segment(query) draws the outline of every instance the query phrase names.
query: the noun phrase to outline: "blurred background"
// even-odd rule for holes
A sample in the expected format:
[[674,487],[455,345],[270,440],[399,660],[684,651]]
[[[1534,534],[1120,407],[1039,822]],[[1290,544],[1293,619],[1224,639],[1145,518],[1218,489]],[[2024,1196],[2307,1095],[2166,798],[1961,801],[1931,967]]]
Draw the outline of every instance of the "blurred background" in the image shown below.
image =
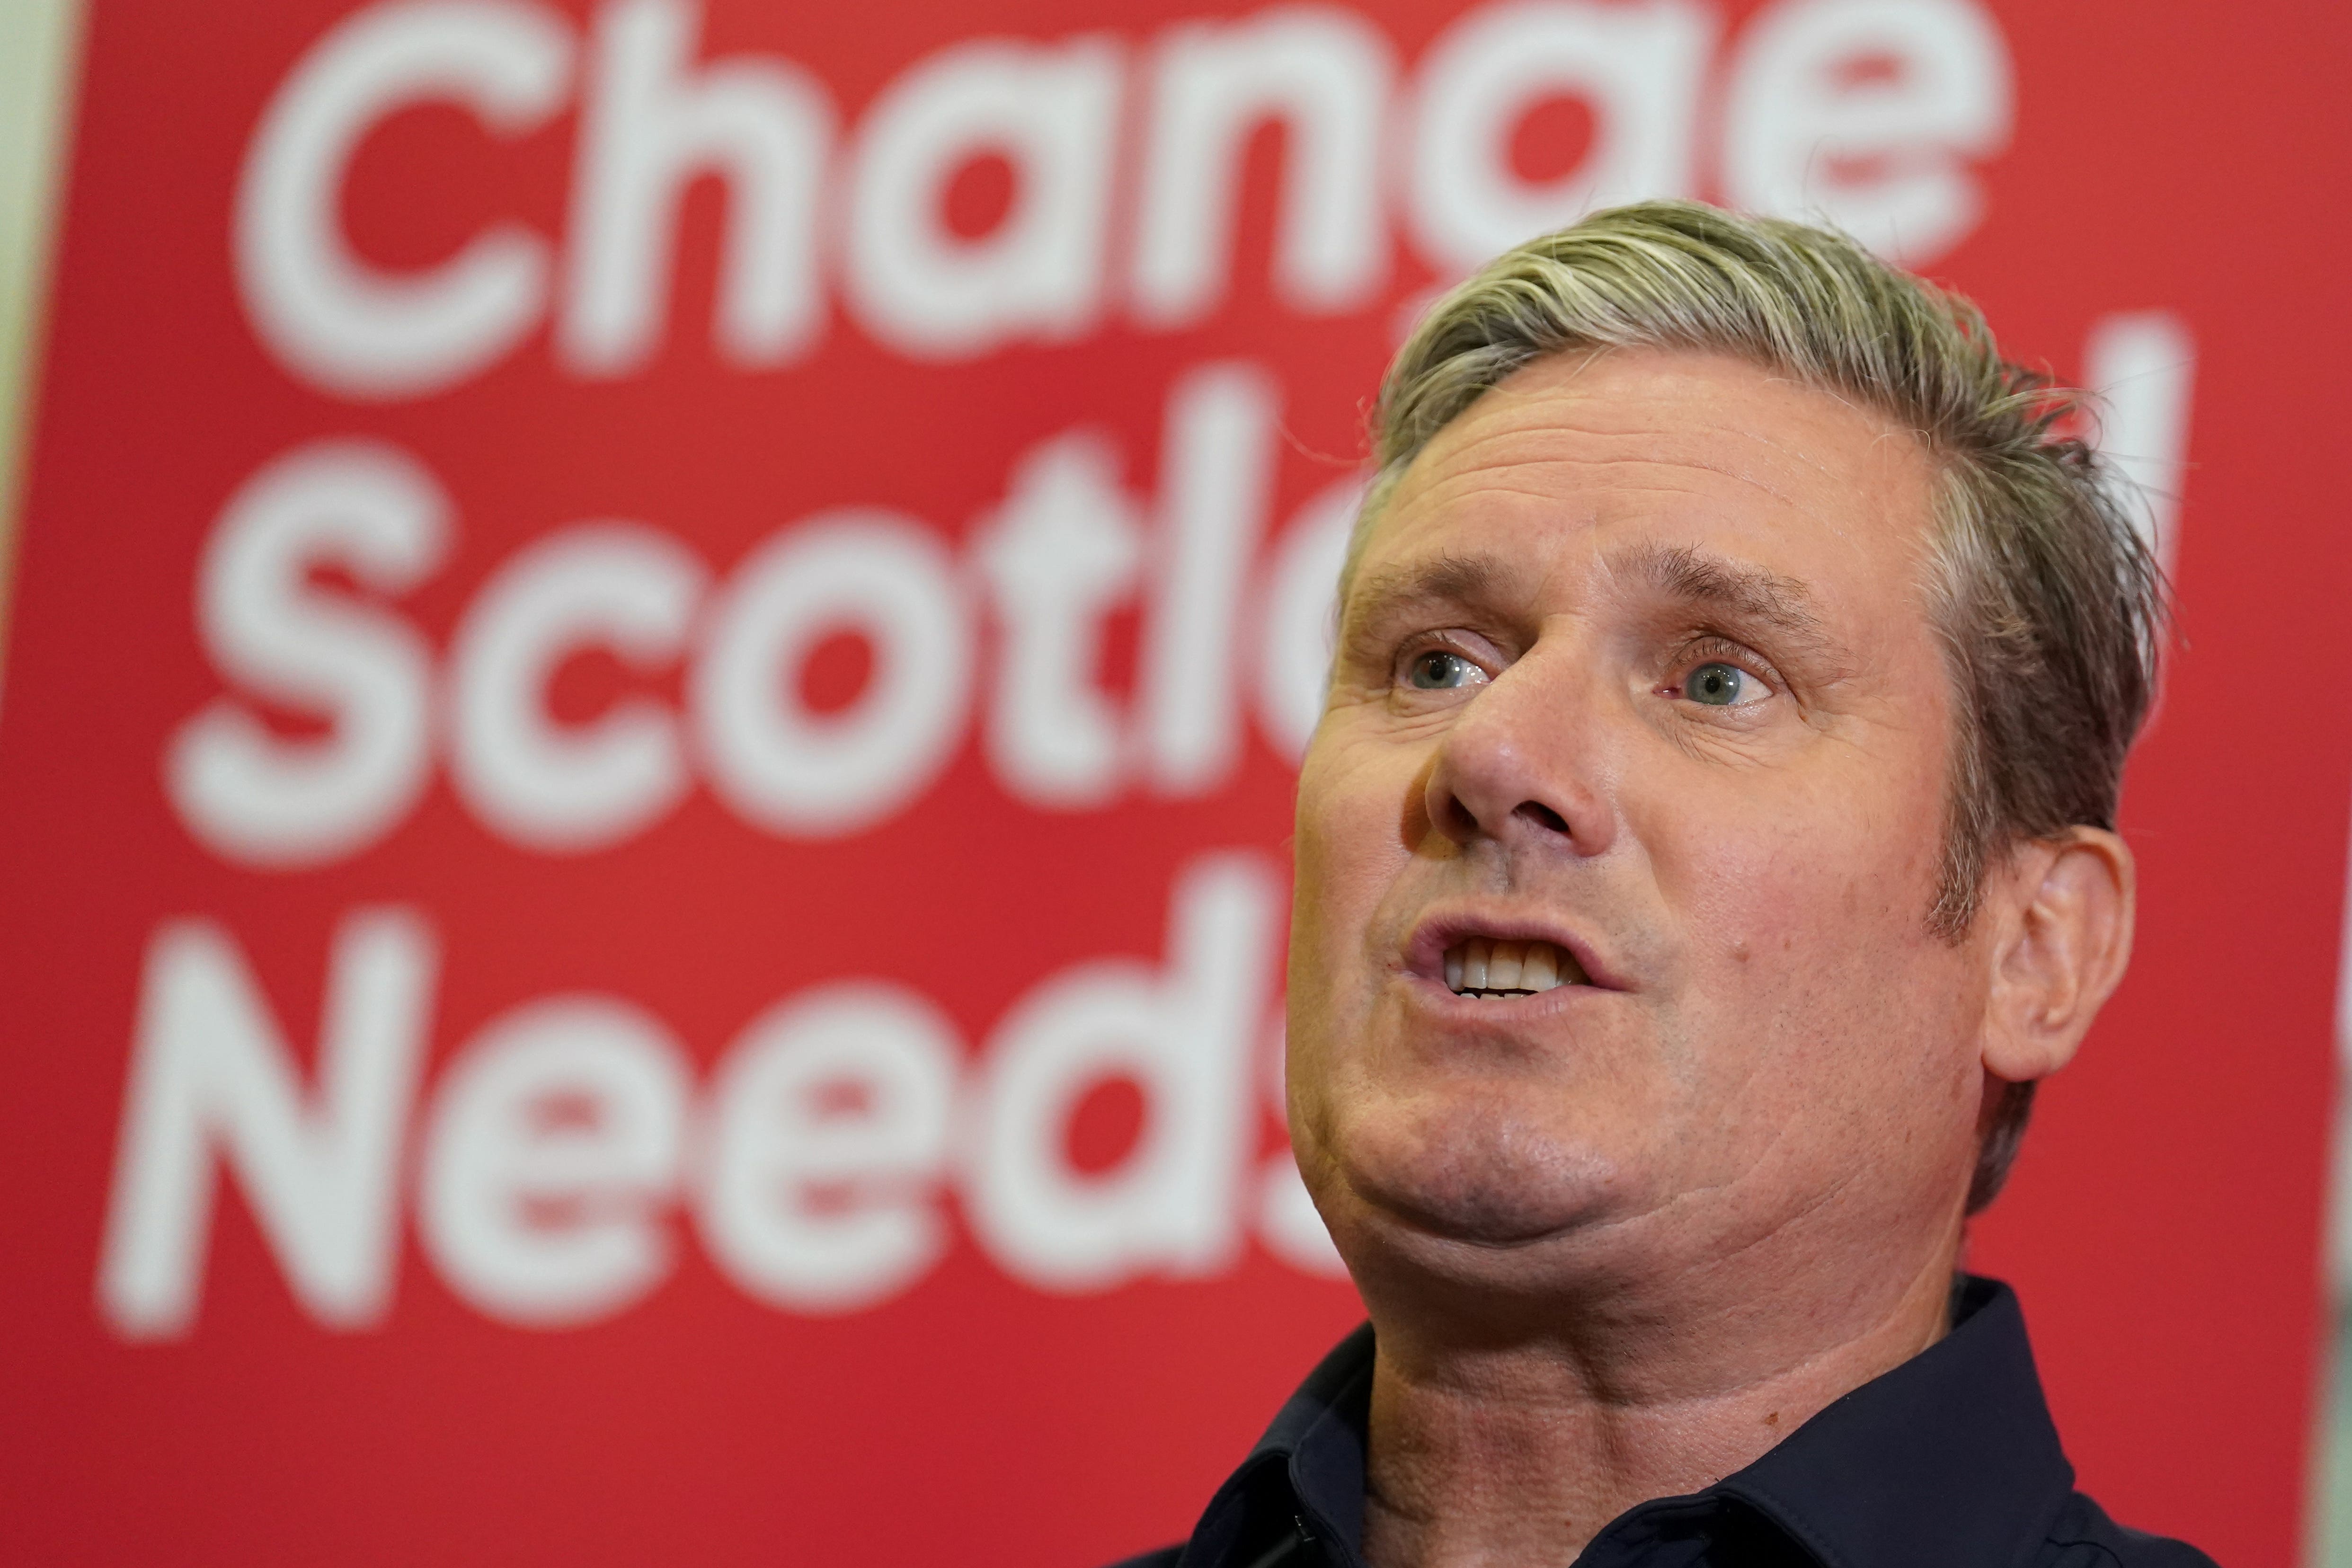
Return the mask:
[[2145,883],[2136,969],[2077,1065],[2046,1090],[2014,1184],[1971,1239],[1971,1265],[2017,1283],[2081,1483],[2119,1515],[2246,1564],[2352,1562],[2352,1395],[2335,1375],[2352,1224],[2334,1111],[2351,740],[2352,545],[2340,526],[2349,20],[2286,0],[1487,0],[1269,5],[1030,0],[795,8],[719,0],[249,0],[236,6],[0,0],[0,1558],[52,1563],[1100,1562],[1175,1537],[1357,1307],[1291,1168],[1279,1118],[1280,971],[1290,773],[1318,710],[1331,576],[1361,477],[1363,404],[1420,305],[1492,253],[1603,203],[1668,193],[1830,221],[1979,299],[2011,352],[2105,394],[2099,427],[2178,585],[2181,645],[2125,803]]

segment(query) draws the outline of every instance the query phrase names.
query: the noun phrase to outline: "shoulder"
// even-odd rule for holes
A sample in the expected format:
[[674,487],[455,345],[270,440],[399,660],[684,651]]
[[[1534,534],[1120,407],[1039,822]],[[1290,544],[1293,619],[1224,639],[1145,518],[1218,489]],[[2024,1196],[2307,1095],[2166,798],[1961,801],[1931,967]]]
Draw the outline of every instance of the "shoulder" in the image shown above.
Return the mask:
[[2213,1560],[2197,1548],[2177,1540],[2147,1533],[2117,1525],[2091,1498],[2074,1493],[2052,1524],[2040,1562],[2043,1568],[2218,1568]]

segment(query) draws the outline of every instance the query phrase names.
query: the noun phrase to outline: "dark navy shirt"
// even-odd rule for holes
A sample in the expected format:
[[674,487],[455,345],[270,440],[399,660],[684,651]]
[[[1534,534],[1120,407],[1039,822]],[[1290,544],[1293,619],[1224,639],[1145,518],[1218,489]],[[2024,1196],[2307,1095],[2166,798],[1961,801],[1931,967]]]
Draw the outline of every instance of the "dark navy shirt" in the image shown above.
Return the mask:
[[[1927,1351],[1833,1402],[1751,1465],[1695,1495],[1651,1500],[1628,1511],[1593,1538],[1574,1568],[2213,1568],[2209,1557],[2182,1543],[2121,1528],[2079,1491],[2045,1405],[2016,1296],[2000,1282],[1967,1277],[1955,1292],[1952,1332]],[[1368,1418],[1373,1364],[1373,1333],[1368,1324],[1341,1343],[1290,1399],[1251,1454],[1214,1496],[1188,1542],[1132,1560],[1122,1568],[1360,1568]]]

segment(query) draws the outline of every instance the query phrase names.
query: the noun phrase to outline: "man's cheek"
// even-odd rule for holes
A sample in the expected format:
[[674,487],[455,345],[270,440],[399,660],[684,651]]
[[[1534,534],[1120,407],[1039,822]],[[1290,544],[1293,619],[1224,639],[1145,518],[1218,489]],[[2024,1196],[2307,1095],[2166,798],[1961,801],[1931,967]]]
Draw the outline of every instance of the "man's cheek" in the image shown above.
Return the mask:
[[1294,851],[1301,888],[1322,885],[1372,846],[1364,835],[1364,821],[1373,791],[1357,747],[1342,737],[1319,737],[1307,757],[1299,778]]
[[1785,974],[1791,964],[1807,962],[1825,926],[1846,927],[1852,878],[1816,847],[1790,838],[1722,839],[1688,855],[1680,890],[1667,889],[1668,898],[1683,907],[1693,956],[1720,972],[1761,977]]
[[1790,967],[1843,966],[1848,959],[1878,956],[1923,936],[1933,888],[1932,864],[1910,845],[1876,831],[1868,805],[1857,800],[1851,810],[1792,819],[1748,810],[1747,831],[1696,834],[1683,841],[1678,853],[1660,868],[1670,901],[1683,906],[1696,952],[1745,970],[1784,975]]
[[1301,925],[1316,925],[1335,940],[1355,939],[1412,853],[1403,818],[1412,799],[1411,779],[1393,768],[1380,770],[1361,767],[1334,767],[1303,785],[1294,847]]

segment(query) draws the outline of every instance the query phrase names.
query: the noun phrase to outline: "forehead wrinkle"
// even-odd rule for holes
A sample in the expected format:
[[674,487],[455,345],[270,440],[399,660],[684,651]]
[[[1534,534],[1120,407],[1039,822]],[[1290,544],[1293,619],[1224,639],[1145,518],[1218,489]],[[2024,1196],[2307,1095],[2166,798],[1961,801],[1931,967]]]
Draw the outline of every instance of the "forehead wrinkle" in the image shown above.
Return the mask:
[[[1918,455],[1932,457],[1937,445],[1931,433],[1904,421],[1895,411],[1826,381],[1820,381],[1741,354],[1675,349],[1622,349],[1601,346],[1582,353],[1571,350],[1533,360],[1484,394],[1453,423],[1459,426],[1475,421],[1481,409],[1522,412],[1553,400],[1600,411],[1617,407],[1620,400],[1587,392],[1578,384],[1598,364],[1607,360],[1648,359],[1703,366],[1711,361],[1752,373],[1761,386],[1797,394],[1800,401],[1822,401],[1872,428],[1874,446],[1891,437],[1905,438]],[[1560,360],[1573,360],[1567,370],[1549,384],[1533,379]],[[1748,434],[1717,425],[1727,434]]]
[[[1770,393],[1812,405],[1792,429],[1769,434],[1738,418],[1712,416],[1675,397],[1609,396],[1586,380],[1604,355],[1578,355],[1552,387],[1505,382],[1432,443],[1388,506],[1390,539],[1438,548],[1488,507],[1540,521],[1556,541],[1590,528],[1639,520],[1706,524],[1710,519],[1748,527],[1766,520],[1737,503],[1741,490],[1854,548],[1856,525],[1901,499],[1884,488],[1909,477],[1880,466],[1886,457],[1910,458],[1896,467],[1932,468],[1936,459],[1918,432],[1904,428],[1867,403],[1801,381],[1769,375],[1759,378]],[[1820,616],[1807,628],[1788,618],[1759,614],[1765,601],[1751,594],[1743,615],[1820,640]],[[1529,561],[1513,557],[1511,574],[1522,589]],[[1705,595],[1724,613],[1739,610],[1730,598]]]
[[[1574,476],[1648,468],[1706,473],[1759,492],[1780,505],[1820,519],[1815,509],[1793,495],[1783,479],[1771,474],[1772,463],[1748,465],[1687,448],[1662,453],[1653,444],[1635,452],[1571,454],[1546,451],[1539,455],[1489,456],[1486,449],[1512,441],[1552,446],[1543,438],[1567,433],[1616,444],[1654,442],[1661,433],[1647,430],[1566,432],[1557,425],[1498,430],[1478,434],[1440,455],[1440,458],[1396,504],[1395,509],[1441,505],[1457,496],[1462,486],[1538,495],[1538,498],[1565,500],[1579,486]],[[1784,464],[1793,460],[1814,476],[1838,485],[1851,479],[1806,449],[1780,444],[1751,432],[1718,427],[1707,434],[1736,439]],[[1545,478],[1564,472],[1570,481],[1567,493]],[[1499,482],[1505,474],[1525,476],[1514,485]],[[1656,485],[1646,488],[1673,489],[1671,486]]]
[[[1717,474],[1760,490],[1791,509],[1805,510],[1801,503],[1762,482],[1727,469],[1699,464],[1634,458],[1600,460],[1561,460],[1517,465],[1507,471],[1490,467],[1436,479],[1410,500],[1423,508],[1449,506],[1482,494],[1494,494],[1540,501],[1565,508],[1592,499],[1649,494],[1705,498],[1706,491],[1691,482],[1672,483],[1668,476],[1675,470]],[[1654,478],[1615,479],[1600,497],[1589,497],[1579,490],[1545,483],[1544,470],[1564,465],[1587,472],[1601,466],[1668,470]],[[1414,507],[1399,506],[1399,512],[1413,510]],[[1604,508],[1587,506],[1581,509],[1597,511]]]
[[[1525,562],[1515,556],[1504,560],[1484,554],[1471,555],[1440,543],[1433,556],[1377,569],[1368,562],[1352,585],[1342,620],[1351,622],[1372,610],[1406,602],[1475,602],[1506,609],[1538,595],[1538,586],[1526,580]],[[1591,505],[1597,497],[1545,485],[1538,476],[1488,467],[1443,477],[1393,512],[1391,528],[1436,535],[1441,541],[1458,526],[1453,513],[1485,496],[1538,504],[1552,512],[1554,535],[1606,522],[1614,507]],[[1707,502],[1706,491],[1673,472],[1699,466],[1629,457],[1607,460],[1614,465],[1666,472],[1632,483],[1621,481],[1606,488],[1605,497],[1622,504],[1628,497],[1651,495],[1663,502]],[[1811,515],[1801,504],[1752,480],[1747,480],[1792,509]],[[1563,563],[1549,561],[1539,576],[1548,581]],[[1408,525],[1403,514],[1421,514]]]
[[[1842,471],[1833,452],[1845,444],[1835,433],[1821,432],[1822,439],[1777,440],[1738,424],[1706,419],[1694,430],[1680,399],[1635,396],[1629,400],[1589,392],[1579,385],[1596,364],[1616,353],[1570,351],[1566,372],[1548,385],[1512,382],[1544,366],[1540,360],[1490,391],[1435,439],[1424,456],[1437,459],[1424,494],[1445,488],[1448,470],[1461,465],[1546,466],[1564,463],[1598,467],[1645,461],[1711,473],[1752,488],[1813,518],[1842,537],[1847,529],[1797,498],[1772,470],[1794,468],[1839,490],[1850,488],[1858,476]],[[1813,404],[1815,416],[1868,426],[1867,452],[1882,452],[1892,439],[1906,449],[1906,455],[1934,464],[1933,444],[1923,432],[1906,427],[1873,404],[1836,390],[1741,361],[1770,392]],[[1541,443],[1548,436],[1584,437],[1612,443],[1676,437],[1728,438],[1762,450],[1767,462],[1751,465],[1683,451],[1627,457],[1603,455],[1493,458],[1486,455],[1497,444]]]

